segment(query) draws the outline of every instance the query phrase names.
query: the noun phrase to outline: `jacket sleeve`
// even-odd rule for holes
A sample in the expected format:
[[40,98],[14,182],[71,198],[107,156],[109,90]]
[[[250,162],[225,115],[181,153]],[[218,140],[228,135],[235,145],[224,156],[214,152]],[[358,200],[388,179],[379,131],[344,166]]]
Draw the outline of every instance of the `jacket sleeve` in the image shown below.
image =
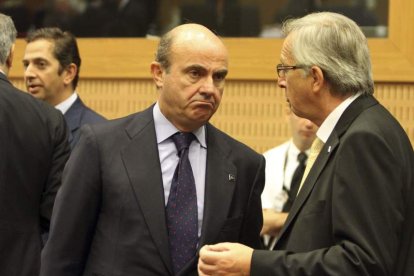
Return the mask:
[[59,111],[52,109],[45,109],[46,111],[47,119],[46,124],[48,124],[50,141],[52,145],[50,155],[51,155],[49,167],[49,172],[45,183],[43,187],[40,208],[40,221],[43,234],[49,231],[50,221],[53,207],[57,191],[61,185],[62,172],[70,154],[70,149],[67,136],[68,134],[67,127],[63,116]]
[[89,125],[85,125],[81,130],[81,137],[77,146],[72,153],[66,166],[63,173],[62,185],[57,195],[51,223],[51,229],[48,241],[42,253],[42,257],[41,276],[69,276],[82,275],[89,252],[92,239],[100,209],[101,197],[101,187],[100,164],[98,149],[94,134]]

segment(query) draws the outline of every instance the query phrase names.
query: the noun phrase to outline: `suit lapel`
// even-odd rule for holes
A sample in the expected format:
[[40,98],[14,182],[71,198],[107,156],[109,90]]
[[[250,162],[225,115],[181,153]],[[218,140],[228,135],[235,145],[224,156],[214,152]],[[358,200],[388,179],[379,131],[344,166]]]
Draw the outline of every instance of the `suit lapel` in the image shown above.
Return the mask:
[[79,96],[74,103],[72,105],[67,111],[64,116],[68,126],[71,132],[79,128],[80,126],[81,116],[83,107],[83,103],[81,102]]
[[333,131],[326,142],[309,173],[290,211],[287,219],[279,235],[278,241],[282,240],[284,234],[290,226],[293,221],[311,193],[319,176],[325,167],[330,158],[334,153],[340,142],[340,138],[349,127],[354,120],[366,109],[379,103],[371,96],[360,96],[349,105],[340,118]]
[[70,144],[71,144],[74,137],[73,132],[77,130],[81,125],[81,121],[83,105],[79,97],[76,100],[64,115],[67,126],[69,130],[69,135],[68,140]]
[[158,248],[160,255],[170,272],[172,267],[169,254],[168,236],[165,218],[165,212],[164,193],[158,151],[156,136],[151,107],[136,117],[126,130],[132,141],[126,146],[122,152],[122,156],[137,202],[142,212],[154,242]]
[[231,151],[225,140],[219,138],[217,130],[209,124],[207,124],[207,163],[205,189],[204,210],[202,231],[199,246],[214,242],[222,227],[224,221],[226,221],[227,216],[237,179],[237,170],[233,163],[228,160],[228,157]]

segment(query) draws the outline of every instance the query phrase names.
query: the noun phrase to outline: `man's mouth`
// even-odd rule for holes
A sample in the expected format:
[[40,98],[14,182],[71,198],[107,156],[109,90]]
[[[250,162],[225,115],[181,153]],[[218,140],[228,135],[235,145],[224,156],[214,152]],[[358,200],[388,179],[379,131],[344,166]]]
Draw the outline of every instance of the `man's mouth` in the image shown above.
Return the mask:
[[27,85],[27,91],[32,94],[35,93],[39,92],[38,91],[41,87],[40,85],[30,84],[31,85]]

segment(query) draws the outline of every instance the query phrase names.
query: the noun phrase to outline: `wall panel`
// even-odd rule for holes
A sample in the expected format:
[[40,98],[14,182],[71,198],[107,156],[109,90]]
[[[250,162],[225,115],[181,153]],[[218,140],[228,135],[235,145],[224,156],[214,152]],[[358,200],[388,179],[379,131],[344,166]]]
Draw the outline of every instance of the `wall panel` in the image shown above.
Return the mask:
[[[283,91],[276,87],[276,79],[275,64],[279,63],[279,55],[282,44],[282,39],[232,38],[222,39],[229,50],[230,60],[228,82],[221,107],[212,122],[220,128],[261,152],[280,143],[289,136],[288,129],[284,116],[285,102]],[[157,94],[150,78],[149,65],[154,58],[157,40],[137,38],[112,39],[114,38],[90,39],[78,39],[82,60],[81,78],[79,92],[86,103],[108,118],[117,118],[145,108],[155,101]],[[408,134],[413,144],[414,137],[414,0],[394,0],[389,2],[389,37],[379,39],[368,39],[372,60],[373,74],[376,85],[376,96],[398,119]],[[23,69],[21,61],[26,43],[20,39],[16,43],[15,59],[10,76],[17,86],[23,88]]]
[[[275,80],[269,81],[251,81],[231,80],[226,82],[226,87],[220,108],[212,119],[212,123],[235,138],[242,141],[256,150],[262,152],[282,142],[289,137],[289,129],[285,118],[286,102],[283,90],[277,87]],[[79,83],[79,93],[85,102],[92,108],[110,119],[122,117],[143,109],[155,102],[158,94],[151,79],[133,80],[118,80],[82,79]],[[375,94],[377,98],[400,122],[408,134],[413,145],[414,139],[414,83],[377,83]],[[12,79],[14,84],[24,90],[23,82],[20,78]]]

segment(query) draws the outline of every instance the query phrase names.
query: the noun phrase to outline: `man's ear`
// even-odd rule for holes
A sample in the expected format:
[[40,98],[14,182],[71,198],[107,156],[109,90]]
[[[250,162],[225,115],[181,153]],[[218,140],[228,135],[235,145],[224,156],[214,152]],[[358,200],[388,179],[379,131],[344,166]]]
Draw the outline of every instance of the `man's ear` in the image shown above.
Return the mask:
[[158,89],[162,88],[163,86],[163,75],[164,71],[160,63],[155,61],[153,63],[152,61],[150,68],[153,78],[154,81],[157,88]]
[[325,84],[325,77],[323,72],[321,68],[317,66],[312,66],[310,70],[310,73],[313,80],[312,85],[312,91],[317,92],[317,91],[321,91],[323,87]]
[[12,66],[14,54],[15,45],[14,43],[11,47],[10,52],[6,60],[6,65],[8,68],[9,70]]
[[66,67],[63,73],[64,73],[64,76],[63,81],[65,85],[67,85],[71,84],[71,83],[75,77],[77,73],[78,69],[76,64],[72,63]]

